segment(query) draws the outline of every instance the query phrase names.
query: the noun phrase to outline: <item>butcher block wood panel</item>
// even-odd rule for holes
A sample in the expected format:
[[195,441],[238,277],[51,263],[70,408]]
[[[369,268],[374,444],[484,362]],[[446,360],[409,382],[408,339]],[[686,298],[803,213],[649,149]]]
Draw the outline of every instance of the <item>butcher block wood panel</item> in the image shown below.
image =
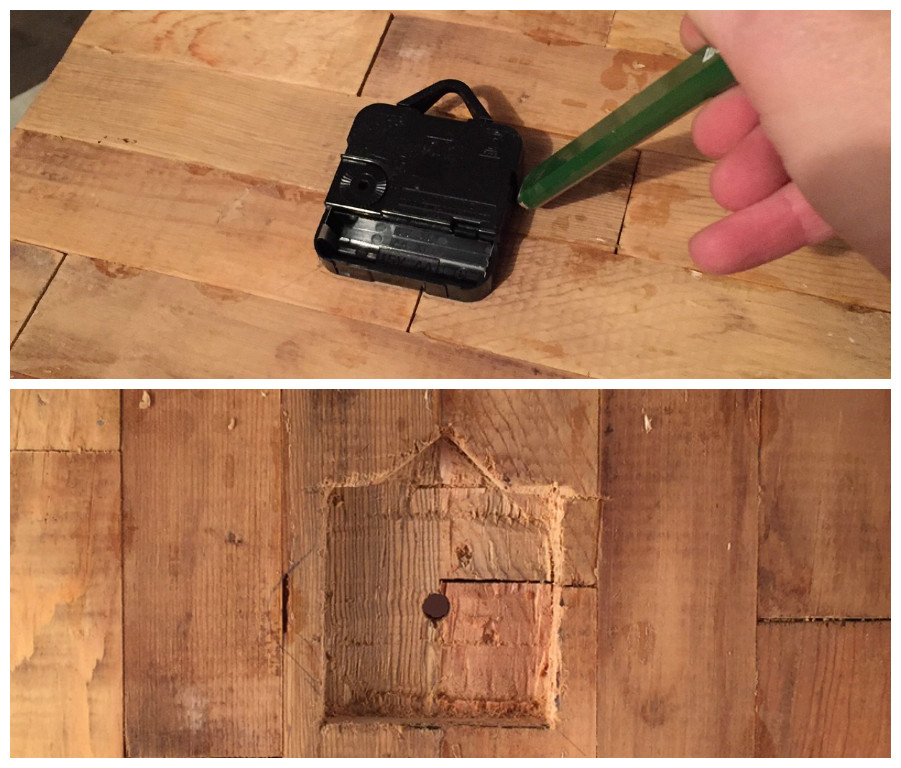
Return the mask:
[[128,391],[123,398],[123,473],[125,696],[125,740],[130,756],[268,756],[280,754],[282,729],[281,578],[281,424],[279,392],[171,391]]
[[889,391],[808,391],[778,390],[764,392],[761,431],[761,487],[759,585],[761,618],[854,617],[886,618],[890,615],[891,597],[890,569],[891,541],[885,534],[891,522],[891,451],[890,444],[891,400]]
[[[11,457],[11,746],[20,755],[319,756],[888,756],[890,614],[879,596],[891,573],[888,557],[864,546],[868,536],[890,540],[890,519],[875,513],[882,491],[872,475],[886,459],[888,394],[870,391],[757,392],[753,391],[405,390],[167,390],[150,387],[122,393],[122,450],[86,450],[65,431],[72,450],[13,450]],[[62,425],[91,420],[91,394],[55,389],[45,406],[16,390],[17,417],[42,425],[54,413]],[[840,587],[845,577],[881,613],[863,617]],[[767,615],[757,609],[784,592],[805,610]],[[425,614],[423,600],[434,592],[448,599],[448,615]],[[806,606],[825,595],[835,599],[828,619],[811,615]],[[772,522],[784,498],[793,523]],[[849,487],[869,503],[848,502]]]
[[375,54],[390,15],[384,11],[357,11],[339,13],[328,11],[94,11],[81,28],[75,40],[76,45],[91,46],[107,54],[136,53],[157,59],[185,62],[201,67],[250,75],[263,79],[284,81],[355,94]]
[[10,756],[15,757],[122,757],[123,708],[121,554],[119,453],[16,451],[11,456],[10,519]]
[[816,622],[762,623],[758,630],[758,674],[756,754],[761,757],[887,757],[890,753],[890,676],[891,634],[889,621],[869,622]]
[[[449,339],[474,355],[473,377],[491,377],[514,358],[528,371],[541,365],[567,376],[884,378],[889,370],[888,285],[861,258],[835,243],[799,252],[787,259],[725,280],[700,275],[688,258],[687,240],[720,213],[707,192],[708,161],[703,163],[690,138],[690,113],[537,212],[514,211],[504,235],[496,273],[495,296],[470,306],[441,301],[412,290],[336,277],[320,266],[313,244],[325,197],[356,112],[374,101],[394,103],[443,78],[459,78],[471,85],[496,119],[515,125],[524,137],[523,174],[680,62],[686,53],[677,46],[679,12],[623,11],[328,11],[93,12],[11,140],[11,241],[63,254],[75,254],[163,275],[319,312],[327,338],[341,337],[345,317],[384,327],[399,350],[418,332]],[[43,264],[14,255],[11,266],[13,356],[27,340],[36,301],[63,275],[57,256],[45,256]],[[159,338],[119,369],[130,377],[167,367],[170,351]],[[522,330],[494,313],[493,301],[502,307],[527,306],[539,321]],[[253,376],[279,375],[250,349],[231,365]],[[458,97],[448,96],[431,110],[438,116],[468,117]],[[216,376],[226,363],[205,356],[192,376]],[[71,358],[65,369],[78,377],[95,375],[90,364]],[[385,358],[384,374],[363,366],[350,376],[390,376],[393,360]],[[108,293],[95,301],[94,313],[116,314]],[[460,332],[436,324],[436,313],[453,315]],[[326,355],[311,373],[331,376]],[[100,333],[89,341],[99,349],[108,343]],[[623,274],[639,288],[622,292]],[[165,305],[168,297],[152,295],[147,302]],[[535,270],[544,275],[536,291]],[[204,344],[196,337],[178,343]]]
[[119,417],[119,390],[62,390],[19,389],[10,391],[10,446],[12,450],[99,451],[118,451],[120,438]]

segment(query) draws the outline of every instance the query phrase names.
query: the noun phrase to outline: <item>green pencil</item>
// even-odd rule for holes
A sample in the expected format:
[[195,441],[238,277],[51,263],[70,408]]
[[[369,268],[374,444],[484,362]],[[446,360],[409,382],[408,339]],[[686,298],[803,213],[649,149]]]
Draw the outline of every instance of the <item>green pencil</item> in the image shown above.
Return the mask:
[[518,198],[519,204],[528,209],[539,207],[573,186],[625,151],[680,117],[707,99],[735,84],[735,79],[716,49],[707,46],[697,52],[628,101],[532,170],[524,180]]

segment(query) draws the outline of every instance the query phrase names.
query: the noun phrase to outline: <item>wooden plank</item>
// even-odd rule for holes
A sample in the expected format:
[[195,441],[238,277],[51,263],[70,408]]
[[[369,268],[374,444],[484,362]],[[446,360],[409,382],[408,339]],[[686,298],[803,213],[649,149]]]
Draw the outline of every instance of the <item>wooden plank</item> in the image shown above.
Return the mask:
[[354,94],[361,85],[390,17],[386,11],[294,11],[94,11],[78,33],[75,43],[95,47],[110,53],[134,53],[273,80],[297,83]]
[[10,343],[12,343],[24,325],[27,319],[41,297],[64,256],[58,252],[22,243],[12,242],[10,248]]
[[89,454],[29,452],[11,453],[10,562],[10,639],[11,661],[10,692],[10,754],[14,757],[115,757],[123,755],[122,726],[122,632],[119,453]]
[[[416,445],[429,442],[437,436],[434,395],[430,392],[394,390],[296,390],[283,392],[285,419],[285,543],[288,599],[288,619],[284,638],[287,662],[285,669],[285,756],[310,757],[325,754],[352,753],[365,746],[354,729],[345,740],[340,732],[319,731],[325,717],[324,687],[327,667],[324,651],[326,516],[308,511],[322,508],[333,486],[386,475],[410,459]],[[405,752],[410,755],[435,756],[434,739],[402,738]],[[399,748],[396,727],[380,728],[370,725],[377,732],[370,738],[383,749]]]
[[375,758],[438,757],[441,735],[440,729],[396,726],[388,727],[378,723],[327,723],[321,730],[321,753],[323,757],[349,758]]
[[281,555],[280,403],[278,394],[249,391],[155,391],[123,394],[123,464],[125,639],[125,737],[130,756],[271,756],[282,752]]
[[[398,101],[423,87],[423,83],[450,77],[461,79],[472,87],[495,119],[569,136],[578,135],[678,63],[675,57],[628,51],[617,51],[597,45],[555,46],[514,33],[401,15],[392,21],[362,92],[367,97]],[[695,157],[696,153],[683,123],[674,132],[665,135],[682,137],[669,143],[668,150]],[[469,115],[460,99],[446,102],[444,109],[458,115]]]
[[[709,175],[713,164],[645,150],[641,155],[620,238],[620,252],[646,259],[687,267],[694,267],[688,252],[688,241],[694,234],[727,214],[711,197],[709,191]],[[864,258],[836,239],[820,245],[805,247],[790,256],[735,275],[733,279],[782,288],[856,305],[889,311],[891,307],[890,282]]]
[[597,464],[598,454],[598,391],[552,390],[448,390],[441,392],[441,419],[452,431],[455,440],[488,471],[503,483],[521,485],[564,485],[584,496],[598,496]]
[[[199,163],[243,175],[229,178],[243,190],[249,182],[244,176],[276,180],[318,192],[292,216],[309,232],[296,234],[299,240],[311,237],[321,215],[321,201],[329,186],[356,112],[373,100],[352,98],[339,94],[228,75],[124,55],[112,57],[91,49],[75,48],[59,66],[42,99],[36,103],[20,126],[29,130],[74,138],[88,143],[189,162],[194,175],[174,174],[179,191],[197,176]],[[577,189],[563,195],[554,205],[516,216],[511,227],[520,233],[603,244],[612,251],[619,234],[638,155],[633,151],[605,167]],[[563,146],[568,138],[523,128],[526,169],[532,167]],[[142,161],[136,157],[137,168],[122,167],[119,173],[140,172]],[[257,114],[265,113],[271,117],[262,128]],[[153,165],[155,185],[162,172]],[[103,252],[114,259],[113,247]],[[186,104],[185,91],[194,97]]]
[[424,295],[410,329],[434,339],[453,341],[495,353],[592,376],[652,378],[690,377],[765,378],[795,377],[854,378],[888,377],[890,368],[890,316],[881,312],[853,311],[826,300],[723,278],[701,277],[679,267],[615,255],[585,244],[573,245],[530,238],[518,244],[513,270],[492,295],[477,304],[460,307]]
[[95,145],[208,165],[248,176],[292,184],[324,193],[329,187],[355,113],[373,101],[305,87],[143,58],[129,53],[110,56],[98,50],[75,45],[67,54],[18,127],[26,130],[73,138]]
[[114,451],[119,449],[119,392],[115,390],[49,390],[22,389],[10,391],[10,445],[12,450]]
[[890,757],[890,679],[891,633],[889,621],[881,622],[797,622],[761,623],[758,629],[759,685],[757,695],[757,734],[756,755],[760,757]]
[[465,10],[444,11],[438,10],[396,11],[397,16],[413,15],[435,20],[503,30],[520,33],[548,46],[568,46],[580,43],[602,45],[606,42],[614,15],[614,11],[527,10],[513,11],[495,10],[491,11]]
[[556,722],[554,727],[549,729],[523,728],[487,728],[455,726],[446,728],[441,746],[441,755],[445,757],[594,757],[597,753],[595,730],[597,707],[597,677],[596,650],[598,646],[597,621],[597,592],[593,589],[563,587],[562,591],[563,615],[560,627],[560,652],[562,661]]
[[373,377],[378,378],[512,378],[566,376],[570,374],[363,323],[339,318],[241,293],[70,255],[35,315],[11,351],[11,366],[20,372],[37,377],[144,378],[322,377],[327,378]]
[[664,54],[685,59],[689,54],[681,44],[680,33],[680,26],[684,11],[670,10],[645,11],[641,10],[616,10],[605,45],[612,48],[655,54]]
[[562,545],[563,549],[562,584],[582,586],[596,586],[598,573],[598,552],[600,544],[602,526],[601,521],[601,501],[588,498],[581,499],[575,498],[567,501],[562,522]]
[[618,391],[604,394],[601,484],[604,496],[604,530],[599,579],[598,755],[603,756],[748,756],[753,755],[756,603],[755,574],[758,402],[756,392],[702,391]]
[[[416,303],[416,292],[381,284],[368,284],[334,276],[321,266],[311,244],[322,209],[321,195],[296,187],[136,153],[119,151],[41,134],[19,133],[14,140],[11,190],[12,199],[11,230],[14,237],[132,267],[144,268],[209,284],[218,295],[216,288],[235,290],[404,329]],[[133,270],[112,266],[113,273],[131,274]]]
[[891,399],[889,390],[849,391],[781,391],[766,391],[763,400],[761,440],[761,504],[759,558],[759,609],[761,617],[889,617],[891,606],[891,484],[890,447]]

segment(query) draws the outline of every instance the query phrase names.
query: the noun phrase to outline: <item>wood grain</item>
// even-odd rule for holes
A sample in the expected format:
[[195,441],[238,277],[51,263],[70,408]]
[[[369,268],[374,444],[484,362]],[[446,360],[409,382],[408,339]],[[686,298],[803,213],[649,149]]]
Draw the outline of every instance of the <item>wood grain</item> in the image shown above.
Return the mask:
[[889,617],[891,605],[891,542],[890,391],[792,391],[764,392],[761,437],[761,473],[762,501],[760,522],[759,607],[760,617]]
[[598,396],[596,391],[552,390],[449,390],[441,392],[441,421],[449,427],[460,444],[486,469],[503,483],[522,485],[566,485],[582,496],[597,496],[598,418]]
[[152,391],[142,405],[143,391],[126,392],[123,396],[123,464],[125,636],[125,735],[129,756],[265,756],[282,754],[281,557],[280,403],[278,393],[253,391]]
[[10,391],[10,445],[12,450],[117,451],[119,447],[119,394],[117,390],[51,390],[23,389]]
[[597,623],[597,592],[593,589],[563,587],[561,601],[563,614],[560,626],[560,653],[562,662],[555,727],[548,729],[524,728],[489,728],[452,726],[445,729],[440,751],[443,757],[595,757],[596,753],[597,674],[596,651],[598,644]]
[[75,44],[94,46],[107,53],[138,53],[157,59],[166,59],[214,69],[251,75],[262,79],[283,81],[354,94],[362,83],[390,16],[386,11],[294,11],[94,11],[79,31]]
[[[142,154],[119,151],[41,134],[21,133],[14,140],[11,231],[14,237],[131,267],[137,267],[202,282],[218,288],[245,292],[404,330],[415,305],[417,293],[383,284],[370,284],[336,277],[320,266],[311,242],[322,211],[322,195],[295,187]],[[134,272],[114,265],[109,269],[123,277]],[[53,173],[46,172],[46,162],[53,162]]]
[[436,10],[396,11],[398,16],[409,14],[441,21],[518,32],[548,46],[569,46],[581,43],[603,45],[607,39],[614,11],[555,11],[545,10],[531,11],[527,10],[513,11],[495,10],[491,11],[465,10],[444,11]]
[[565,505],[562,523],[562,536],[563,558],[561,579],[563,584],[581,586],[596,586],[598,573],[598,555],[602,528],[600,499],[570,499]]
[[383,724],[347,722],[343,723],[328,723],[321,728],[321,753],[323,757],[352,758],[434,758],[439,756],[441,730],[433,728],[429,729],[399,726],[387,727]]
[[255,377],[296,378],[405,378],[409,377],[498,378],[561,377],[570,374],[363,323],[339,318],[238,292],[70,255],[38,311],[11,351],[12,368],[34,377],[151,378],[250,378]]
[[[696,233],[729,213],[716,204],[709,193],[709,175],[713,164],[651,151],[642,151],[626,212],[620,243],[620,252],[646,259],[687,267],[694,267],[688,252],[688,241]],[[820,245],[805,247],[787,257],[738,274],[731,278],[762,285],[788,289],[849,304],[888,311],[891,307],[890,284],[867,260],[836,239]]]
[[[322,512],[328,519],[325,604],[326,718],[384,719],[393,723],[441,726],[457,722],[500,726],[548,724],[553,705],[556,650],[551,641],[556,617],[549,569],[540,567],[552,557],[545,541],[552,519],[531,516],[497,488],[420,487],[426,479],[416,470],[409,476],[392,476],[379,483],[333,489]],[[422,610],[423,599],[436,591],[447,595],[451,611],[441,622],[430,622]],[[480,546],[485,542],[497,555],[480,558]],[[413,461],[418,462],[433,450],[431,446]],[[446,566],[451,551],[456,569]],[[477,529],[480,540],[469,537]]]
[[757,699],[758,718],[756,755],[762,757],[890,757],[890,678],[891,632],[889,622],[875,622],[813,622],[762,623],[758,629],[758,651],[759,681]]
[[684,59],[689,55],[681,43],[679,30],[684,11],[668,11],[616,10],[605,45],[612,48],[655,54],[664,54]]
[[11,457],[10,542],[10,640],[11,662],[10,691],[10,755],[16,757],[122,757],[123,695],[119,453],[12,452]]
[[[285,448],[285,550],[288,623],[285,628],[285,755],[290,757],[353,753],[365,747],[365,742],[357,742],[354,729],[346,740],[330,729],[319,730],[325,719],[324,687],[326,676],[326,660],[324,655],[327,517],[311,511],[325,509],[328,495],[336,484],[347,484],[356,478],[384,476],[408,461],[417,444],[427,442],[437,437],[437,421],[434,414],[434,396],[431,392],[390,390],[296,390],[283,392]],[[409,755],[435,756],[434,739],[400,738]],[[368,737],[377,745],[394,745],[399,741],[397,727],[369,725],[375,732]]]
[[756,603],[755,574],[758,402],[754,392],[672,391],[620,391],[605,393],[604,403],[601,484],[605,499],[599,580],[598,751],[599,756],[748,756],[753,755]]
[[373,100],[274,81],[191,67],[181,64],[124,53],[111,56],[98,50],[75,45],[67,54],[18,127],[26,130],[74,138],[94,145],[202,164],[240,174],[292,184],[324,193],[328,189],[355,113]]
[[[363,89],[363,96],[397,101],[418,90],[423,84],[450,76],[463,80],[482,98],[493,118],[515,125],[523,125],[568,136],[578,135],[678,63],[675,57],[613,50],[597,45],[552,45],[511,32],[400,15],[393,20]],[[461,101],[445,102],[454,114],[466,114]],[[696,154],[689,137],[682,139],[682,150],[690,155]]]
[[15,339],[42,295],[63,258],[63,254],[58,252],[23,243],[12,242],[10,248],[10,344]]
[[490,352],[595,377],[657,378],[686,377],[768,378],[791,377],[859,378],[886,377],[889,371],[890,317],[882,312],[855,312],[826,300],[728,279],[701,276],[679,267],[620,256],[586,245],[572,245],[531,238],[516,244],[511,271],[494,293],[479,303],[462,307],[423,296],[410,330],[437,339],[461,343]]

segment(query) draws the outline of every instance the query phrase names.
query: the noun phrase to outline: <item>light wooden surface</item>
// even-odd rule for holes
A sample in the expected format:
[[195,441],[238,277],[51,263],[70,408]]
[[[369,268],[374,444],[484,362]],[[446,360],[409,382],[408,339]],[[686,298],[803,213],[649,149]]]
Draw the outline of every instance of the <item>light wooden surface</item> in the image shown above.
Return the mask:
[[754,392],[663,391],[606,393],[603,409],[602,490],[605,497],[599,583],[623,584],[625,588],[599,591],[599,634],[598,725],[599,753],[616,756],[750,756],[754,748],[754,632],[756,620],[755,549],[756,468],[759,402]]
[[890,439],[888,431],[877,427],[891,422],[890,391],[765,391],[762,430],[759,577],[759,610],[761,618],[848,617],[876,617],[888,615],[890,608],[890,582],[886,577],[891,557],[891,539],[884,535],[891,522],[891,494]]
[[891,638],[889,622],[761,623],[758,632],[757,754],[762,757],[884,757],[890,754],[890,673]]
[[[355,112],[375,100],[396,101],[443,77],[461,78],[472,86],[496,118],[516,125],[525,137],[526,171],[679,61],[678,12],[619,11],[457,12],[96,12],[90,18],[11,139],[11,238],[39,249],[14,245],[12,264],[11,370],[39,377],[195,377],[594,376],[617,377],[887,377],[890,345],[888,284],[861,257],[836,244],[801,251],[775,264],[725,279],[701,276],[687,257],[686,239],[721,213],[707,192],[708,163],[700,159],[688,136],[691,116],[683,118],[544,210],[514,213],[494,295],[476,304],[458,304],[398,288],[335,277],[320,267],[311,244],[323,201]],[[111,265],[79,285],[80,302],[73,303],[72,273],[88,257]],[[444,99],[436,112],[460,115],[459,100]],[[118,276],[132,276],[126,296]]]
[[62,260],[63,255],[54,251],[21,243],[12,242],[10,252],[10,341],[11,345],[25,324]]
[[[112,403],[104,392],[12,392],[13,425],[10,500],[10,755],[14,757],[115,757],[123,755],[123,698],[120,481],[118,443],[118,392],[111,392]],[[98,450],[95,420],[99,408],[108,421]],[[64,428],[50,429],[48,423],[56,421]]]
[[280,400],[279,391],[152,391],[127,392],[123,397],[123,462],[125,741],[129,756],[183,755],[268,756],[280,754],[282,727],[281,688],[281,531]]
[[[45,450],[13,450],[11,508],[11,735],[14,754],[50,755],[245,756],[856,756],[888,754],[890,630],[887,493],[887,392],[626,391],[431,390],[153,391],[123,392],[122,450],[91,451],[82,439],[107,393],[56,392],[46,406],[16,407],[43,445],[48,414],[73,427]],[[424,591],[445,590],[453,613],[433,627],[420,610]]]
[[23,389],[10,391],[10,446],[12,450],[54,451],[118,451],[120,436],[120,399],[118,390],[53,390]]

